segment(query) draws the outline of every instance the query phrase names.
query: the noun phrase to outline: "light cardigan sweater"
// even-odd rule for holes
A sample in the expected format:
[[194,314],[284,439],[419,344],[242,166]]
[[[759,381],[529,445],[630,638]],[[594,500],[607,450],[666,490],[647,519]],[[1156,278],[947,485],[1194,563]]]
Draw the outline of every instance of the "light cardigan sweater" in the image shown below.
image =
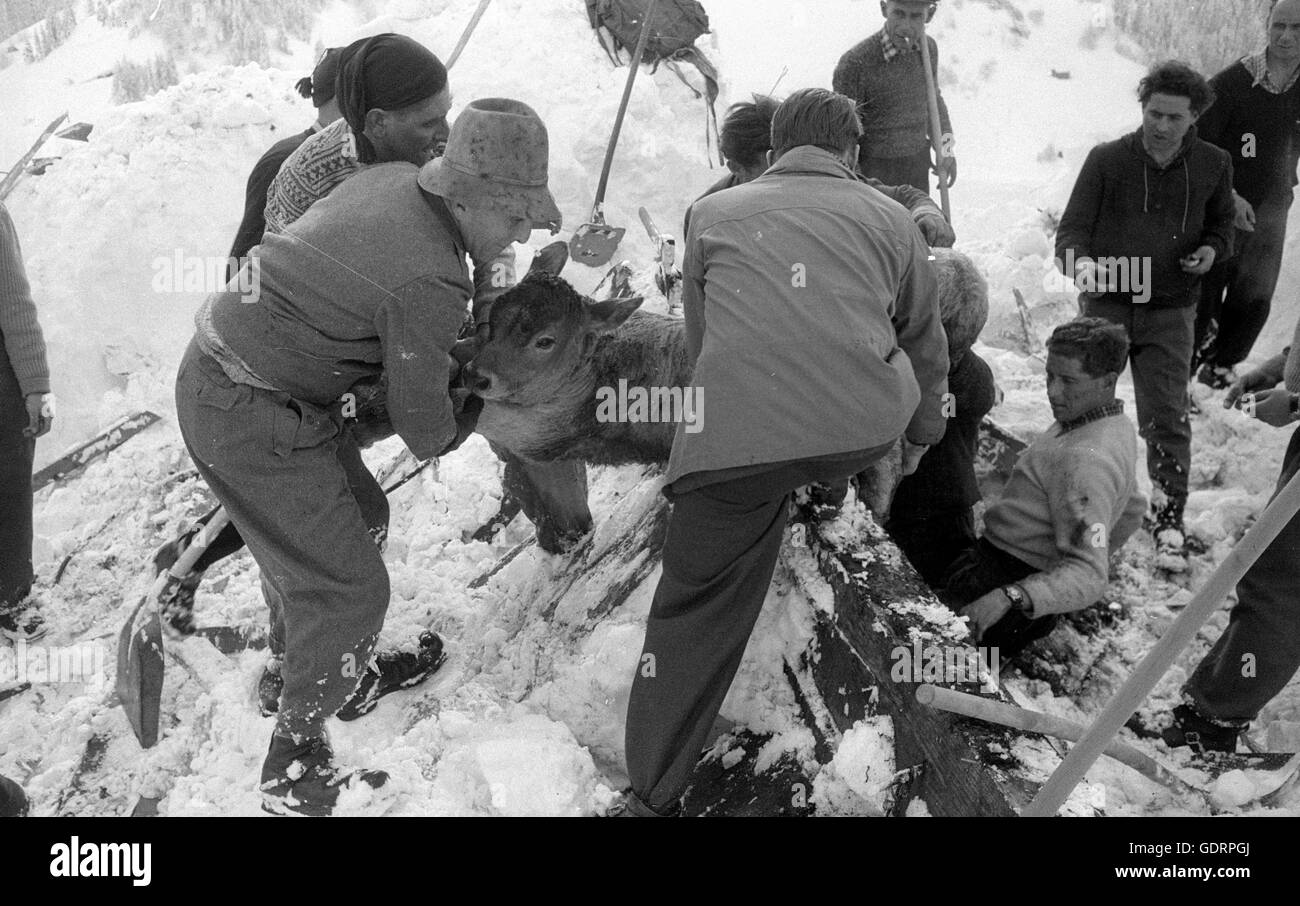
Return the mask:
[[4,205],[0,202],[0,339],[24,396],[51,392],[45,345],[24,267],[20,244],[11,218]]
[[1019,583],[1031,600],[1034,617],[1081,610],[1101,599],[1108,581],[1109,554],[1122,546],[1140,524],[1148,502],[1138,489],[1136,475],[1137,449],[1134,426],[1127,416],[1120,413],[1093,421],[1064,433],[1058,422],[1021,455],[1000,498],[986,511],[984,539],[1039,571]]

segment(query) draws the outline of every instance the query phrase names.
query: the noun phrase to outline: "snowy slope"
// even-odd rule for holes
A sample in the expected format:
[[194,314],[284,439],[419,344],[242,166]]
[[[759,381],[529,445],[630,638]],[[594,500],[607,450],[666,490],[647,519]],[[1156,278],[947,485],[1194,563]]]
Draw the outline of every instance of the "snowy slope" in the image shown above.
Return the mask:
[[[114,633],[145,587],[147,554],[206,506],[171,420],[171,379],[203,291],[155,292],[159,258],[224,255],[238,221],[246,172],[268,144],[310,123],[312,110],[291,89],[313,60],[305,43],[273,71],[251,66],[201,72],[142,104],[109,108],[106,80],[84,81],[121,55],[149,49],[90,22],[46,61],[0,70],[0,110],[19,127],[0,136],[0,153],[13,160],[57,111],[98,123],[89,145],[60,145],[64,160],[11,196],[49,342],[61,409],[60,433],[40,445],[45,460],[123,412],[151,406],[166,420],[78,479],[37,498],[37,560],[54,644],[101,644],[111,682]],[[477,438],[395,496],[388,561],[394,589],[384,644],[409,643],[427,626],[444,634],[452,659],[429,685],[394,697],[361,723],[335,726],[341,759],[391,771],[394,789],[382,801],[349,805],[367,814],[581,814],[599,808],[622,783],[622,720],[656,572],[602,620],[587,611],[638,559],[601,558],[657,504],[656,480],[635,470],[597,470],[591,483],[598,531],[577,562],[526,551],[479,590],[467,587],[530,531],[520,519],[492,546],[462,539],[494,512],[500,495],[499,464]],[[957,130],[961,177],[952,195],[960,244],[990,277],[994,312],[982,341],[1008,398],[994,417],[1026,433],[1046,427],[1041,360],[1026,356],[1011,289],[1023,291],[1040,338],[1073,311],[1073,297],[1048,284],[1050,243],[1043,212],[1060,211],[1087,149],[1138,124],[1137,66],[1104,34],[1092,50],[1079,43],[1093,21],[1092,5],[1043,0],[1006,4],[951,0],[936,18],[942,83]],[[45,684],[0,706],[0,772],[24,781],[40,812],[122,813],[140,793],[160,795],[164,814],[254,814],[255,784],[272,723],[256,715],[252,690],[266,654],[247,651],[230,664],[202,643],[186,643],[185,667],[172,662],[165,706],[175,725],[159,747],[141,756],[118,709],[105,708],[105,690]],[[573,0],[495,0],[451,77],[457,104],[491,94],[519,97],[536,107],[550,127],[552,184],[569,230],[586,218],[627,69],[613,70]],[[715,33],[700,43],[724,74],[719,109],[752,93],[827,84],[839,54],[879,25],[876,3],[840,0],[803,4],[709,0]],[[673,233],[689,201],[721,174],[707,163],[703,106],[668,69],[639,75],[609,189],[608,220],[631,228],[620,252],[644,271],[651,253],[635,217],[642,203]],[[1191,587],[1198,587],[1270,492],[1286,437],[1207,401],[1197,423],[1192,530],[1211,550],[1196,562]],[[784,738],[797,751],[807,748],[781,672],[781,657],[807,642],[813,605],[789,578],[802,567],[787,554],[723,716]],[[1123,603],[1131,619],[1095,644],[1107,654],[1071,700],[1036,682],[1030,688],[1044,707],[1075,718],[1099,709],[1111,679],[1138,658],[1190,591],[1147,574],[1151,543],[1142,536],[1127,553],[1110,598]],[[386,29],[411,34],[446,56],[477,3],[472,0],[401,0],[367,23],[345,2],[322,15],[313,38],[331,46]],[[255,566],[242,554],[210,573],[200,594],[201,623],[259,625],[264,619]],[[1112,764],[1089,777],[1116,790],[1112,811],[1129,814],[1198,808],[1159,796]],[[62,799],[92,731],[113,739],[96,777],[113,795]],[[1293,684],[1264,715],[1263,732],[1285,742],[1300,728],[1300,691]],[[844,752],[845,773],[881,754],[884,733],[865,726]],[[861,805],[862,777],[830,777],[823,804]],[[399,447],[393,441],[367,455],[376,468],[396,458]],[[1161,684],[1167,705],[1195,651]],[[601,275],[574,266],[564,276],[589,289]],[[1199,642],[1202,651],[1223,624],[1222,614]]]

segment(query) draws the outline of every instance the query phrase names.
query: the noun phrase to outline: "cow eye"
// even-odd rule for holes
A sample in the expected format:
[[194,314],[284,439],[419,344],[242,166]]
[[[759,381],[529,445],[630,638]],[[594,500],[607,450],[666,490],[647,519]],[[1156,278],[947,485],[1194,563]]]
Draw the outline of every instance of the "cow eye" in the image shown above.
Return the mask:
[[546,337],[541,337],[534,342],[534,347],[539,350],[545,351],[551,349],[555,346],[556,342],[554,338],[548,336]]

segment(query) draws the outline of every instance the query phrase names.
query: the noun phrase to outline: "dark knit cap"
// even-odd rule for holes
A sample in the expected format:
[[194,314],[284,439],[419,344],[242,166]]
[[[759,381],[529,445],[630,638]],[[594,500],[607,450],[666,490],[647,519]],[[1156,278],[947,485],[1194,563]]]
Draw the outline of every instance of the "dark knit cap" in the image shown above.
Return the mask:
[[319,109],[336,96],[336,84],[340,58],[343,52],[341,48],[330,48],[325,51],[310,77],[302,78],[295,86],[302,97],[311,99],[315,108]]
[[385,33],[355,42],[342,51],[337,79],[337,95],[341,113],[355,136],[359,161],[368,164],[376,161],[373,146],[363,134],[366,114],[373,109],[398,110],[415,105],[440,93],[448,84],[447,69],[435,55],[417,41],[395,33]]

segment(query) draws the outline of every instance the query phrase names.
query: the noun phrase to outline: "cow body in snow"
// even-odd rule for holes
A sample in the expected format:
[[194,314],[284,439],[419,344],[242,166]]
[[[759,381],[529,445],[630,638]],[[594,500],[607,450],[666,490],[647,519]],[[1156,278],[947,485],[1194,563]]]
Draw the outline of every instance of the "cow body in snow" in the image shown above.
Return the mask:
[[[571,461],[608,465],[666,464],[679,422],[690,423],[704,414],[692,407],[691,366],[687,355],[683,320],[638,310],[640,298],[592,303],[559,277],[530,277],[495,300],[491,315],[491,337],[465,369],[465,385],[485,400],[476,430],[525,461],[548,463]],[[980,325],[987,311],[987,286],[970,259],[958,252],[934,250],[944,322],[959,325],[965,312],[977,313]],[[882,515],[901,475],[901,457],[884,459],[872,483],[860,496]],[[572,529],[590,521],[590,513],[566,513],[563,520]]]

